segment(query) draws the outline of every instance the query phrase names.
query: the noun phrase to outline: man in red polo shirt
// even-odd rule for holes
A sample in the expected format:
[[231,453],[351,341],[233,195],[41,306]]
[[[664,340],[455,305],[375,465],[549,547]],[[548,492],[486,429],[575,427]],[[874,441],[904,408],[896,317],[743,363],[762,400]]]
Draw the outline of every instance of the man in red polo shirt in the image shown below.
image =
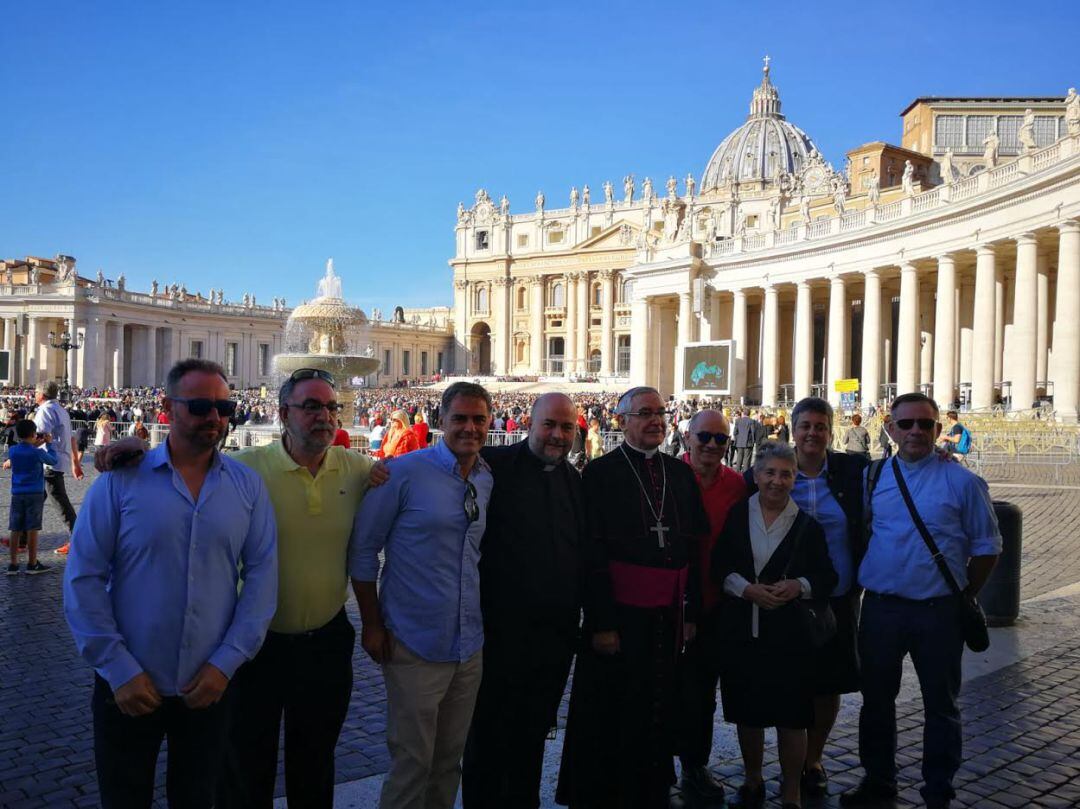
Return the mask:
[[721,803],[724,795],[723,788],[707,769],[712,743],[720,655],[714,611],[722,594],[721,585],[712,581],[709,574],[713,547],[732,507],[747,496],[747,486],[741,474],[723,464],[731,434],[730,425],[721,411],[708,409],[697,412],[690,421],[687,433],[689,452],[681,456],[694,470],[710,525],[709,535],[699,541],[702,608],[695,640],[689,644],[680,669],[680,727],[679,752],[682,768],[682,789],[688,805]]

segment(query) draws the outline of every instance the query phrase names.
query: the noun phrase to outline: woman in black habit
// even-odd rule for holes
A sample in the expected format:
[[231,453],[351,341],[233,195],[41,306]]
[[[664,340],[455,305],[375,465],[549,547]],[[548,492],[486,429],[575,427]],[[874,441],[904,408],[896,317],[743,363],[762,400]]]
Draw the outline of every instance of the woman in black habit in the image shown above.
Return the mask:
[[767,441],[756,455],[753,470],[758,492],[733,508],[715,547],[712,562],[712,576],[725,590],[720,615],[724,665],[721,675],[721,694],[725,720],[736,725],[746,775],[733,807],[762,807],[766,801],[763,774],[764,728],[776,727],[782,776],[781,797],[785,809],[800,807],[800,779],[806,755],[806,729],[814,723],[813,649],[798,600],[827,597],[837,582],[821,525],[800,510],[790,496],[796,476],[796,456],[791,446]]

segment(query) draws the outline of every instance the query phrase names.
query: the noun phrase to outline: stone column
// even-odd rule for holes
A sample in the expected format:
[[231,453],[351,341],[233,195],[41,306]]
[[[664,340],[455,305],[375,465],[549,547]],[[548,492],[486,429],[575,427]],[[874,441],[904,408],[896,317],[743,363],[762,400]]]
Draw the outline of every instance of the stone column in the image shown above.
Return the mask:
[[881,309],[881,341],[880,345],[881,357],[881,381],[885,383],[893,383],[896,378],[896,369],[892,351],[893,345],[893,327],[894,321],[893,302],[894,294],[891,288],[885,288],[883,283]]
[[683,291],[678,294],[678,315],[677,338],[675,349],[674,368],[674,390],[680,394],[683,392],[685,359],[684,354],[684,347],[693,340],[693,317],[692,296],[689,291]]
[[580,373],[589,373],[589,330],[591,306],[591,286],[588,272],[582,272],[579,277],[578,288],[577,320],[576,325],[579,360],[576,367]]
[[920,324],[918,357],[920,390],[922,385],[930,385],[932,381],[933,367],[933,354],[935,346],[935,312],[934,291],[930,284],[920,284],[919,320]]
[[881,280],[877,269],[869,269],[864,272],[863,315],[863,337],[862,364],[860,384],[861,400],[864,405],[877,402],[879,398],[880,383],[881,307]]
[[1080,221],[1068,220],[1059,225],[1059,247],[1054,340],[1054,407],[1059,418],[1070,423],[1078,420],[1078,402],[1080,398]]
[[731,383],[731,397],[733,401],[740,402],[745,395],[747,379],[747,309],[746,292],[742,289],[737,289],[733,291],[732,324],[732,330],[731,337],[733,345],[731,361],[733,366],[730,373]]
[[918,271],[914,264],[904,262],[901,266],[899,325],[897,337],[897,395],[918,391],[919,353],[919,286]]
[[564,276],[566,287],[566,316],[563,321],[565,338],[564,345],[564,373],[568,376],[575,372],[577,368],[575,361],[578,355],[576,334],[577,302],[577,285],[578,273],[569,273]]
[[635,386],[648,384],[649,330],[649,323],[652,308],[647,298],[634,299],[631,304],[631,341],[630,386]]
[[600,376],[610,376],[613,372],[613,355],[614,351],[613,340],[613,319],[614,315],[613,284],[613,273],[609,270],[604,270],[599,273],[601,284],[601,342],[600,346],[601,358]]
[[1036,397],[1037,361],[1038,270],[1038,243],[1034,233],[1024,233],[1017,238],[1017,254],[1012,337],[1013,374],[1012,383],[1012,409],[1021,410],[1030,408]]
[[959,348],[957,360],[958,366],[958,383],[966,383],[970,384],[972,380],[973,334],[974,284],[971,278],[965,277],[959,285],[957,317],[959,324]]
[[463,374],[468,372],[468,308],[470,303],[468,282],[464,280],[455,280],[454,284],[455,300],[455,332],[454,373]]
[[988,244],[977,247],[975,293],[973,315],[972,388],[971,407],[975,409],[989,409],[993,404],[995,361],[994,355],[996,322],[996,258],[994,248]]
[[[78,350],[70,350],[65,357],[67,364],[67,376],[69,380],[69,384],[75,386],[79,385],[78,378],[78,372],[79,368],[78,359]],[[71,342],[79,344],[79,336],[76,322],[74,318],[70,318],[65,323],[65,327],[71,337]]]
[[1048,352],[1050,323],[1049,318],[1049,255],[1045,249],[1039,251],[1037,266],[1037,314],[1036,337],[1036,377],[1037,395],[1041,396],[1046,394],[1046,382],[1048,378]]
[[826,378],[827,386],[827,398],[835,407],[840,405],[840,393],[836,391],[836,383],[846,376],[845,336],[848,328],[846,289],[844,279],[838,276],[830,278],[830,301],[827,340]]
[[[145,328],[146,349],[145,353],[146,365],[146,384],[150,386],[157,385],[165,380],[157,378],[158,357],[157,350],[157,327],[152,326]],[[246,377],[248,385],[251,385],[254,375],[253,371],[255,364],[254,358],[250,358],[250,352],[248,373]],[[247,335],[249,344],[249,350],[254,341],[251,335]]]
[[778,335],[778,291],[775,285],[770,285],[765,288],[762,357],[762,406],[773,408],[776,404],[778,389],[778,368],[777,357]]
[[812,293],[809,281],[798,281],[795,312],[794,361],[794,397],[797,401],[810,396],[811,386],[813,349],[813,321],[811,297]]
[[544,374],[543,360],[544,354],[544,278],[540,275],[530,277],[530,337],[529,360],[530,368],[533,374]]
[[31,314],[27,319],[27,333],[25,338],[24,365],[26,375],[24,385],[35,385],[42,377],[40,365],[40,350],[39,319]]
[[510,295],[512,284],[512,279],[505,277],[499,277],[494,280],[493,289],[493,313],[495,325],[495,334],[494,347],[492,359],[495,366],[492,373],[506,375],[510,373],[512,350],[511,342],[512,318]]
[[995,299],[994,356],[994,384],[1000,384],[1003,380],[1005,317],[1006,288],[1007,280],[1004,273],[1004,267],[998,263],[995,270]]
[[956,312],[956,285],[955,260],[953,256],[947,254],[938,257],[937,295],[936,306],[933,365],[933,396],[941,408],[948,408],[955,398],[956,380],[955,358]]
[[80,384],[84,387],[100,387],[104,385],[104,353],[105,333],[101,319],[93,315],[88,315],[82,346],[79,352],[81,356],[82,373],[80,375]]

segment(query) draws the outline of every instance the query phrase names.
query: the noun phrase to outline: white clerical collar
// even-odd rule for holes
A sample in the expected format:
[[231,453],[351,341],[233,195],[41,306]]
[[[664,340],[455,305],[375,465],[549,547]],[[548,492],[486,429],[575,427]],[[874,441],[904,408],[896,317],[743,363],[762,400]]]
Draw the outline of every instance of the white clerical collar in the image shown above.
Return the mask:
[[659,451],[658,447],[651,450],[647,450],[641,449],[633,445],[629,440],[624,438],[624,443],[636,452],[637,452],[643,455],[648,459],[650,459]]

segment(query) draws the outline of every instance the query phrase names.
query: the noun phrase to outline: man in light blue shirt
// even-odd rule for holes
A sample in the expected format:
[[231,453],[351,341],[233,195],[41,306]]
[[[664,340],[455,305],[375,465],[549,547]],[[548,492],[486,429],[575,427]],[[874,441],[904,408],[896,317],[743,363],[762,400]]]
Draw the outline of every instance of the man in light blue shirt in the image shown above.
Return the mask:
[[235,670],[258,651],[276,608],[276,525],[267,492],[257,473],[217,452],[234,408],[222,368],[214,363],[190,359],[173,366],[168,375],[165,405],[171,424],[168,440],[149,452],[144,463],[104,474],[89,490],[75,526],[64,583],[64,611],[80,652],[97,673],[92,703],[97,774],[103,807],[152,806],[155,764],[163,737],[169,737],[169,805],[212,808],[228,719],[226,689]]
[[[868,473],[871,537],[857,577],[865,591],[859,636],[863,701],[860,717],[860,758],[866,774],[861,786],[841,797],[842,807],[873,807],[897,795],[895,700],[900,687],[903,658],[910,653],[923,693],[925,716],[922,795],[929,809],[948,807],[955,796],[952,780],[961,763],[961,719],[957,702],[961,681],[961,661],[964,642],[961,626],[962,597],[974,597],[985,583],[1002,548],[1001,539],[986,483],[961,465],[940,459],[933,450],[941,428],[937,403],[920,393],[900,395],[892,404],[890,434],[897,445],[897,455]],[[914,522],[897,483],[896,470],[901,474],[916,508],[964,595],[954,595]]]
[[[491,398],[483,387],[460,381],[446,388],[440,409],[443,438],[440,444],[393,459],[390,481],[367,494],[355,519],[348,564],[362,617],[361,646],[383,668],[387,693],[387,739],[392,764],[384,782],[380,805],[385,809],[449,809],[454,805],[460,778],[460,763],[481,677],[483,635],[478,570],[479,550],[494,478],[479,453],[485,442],[491,418]],[[379,552],[385,555],[379,590]]]

